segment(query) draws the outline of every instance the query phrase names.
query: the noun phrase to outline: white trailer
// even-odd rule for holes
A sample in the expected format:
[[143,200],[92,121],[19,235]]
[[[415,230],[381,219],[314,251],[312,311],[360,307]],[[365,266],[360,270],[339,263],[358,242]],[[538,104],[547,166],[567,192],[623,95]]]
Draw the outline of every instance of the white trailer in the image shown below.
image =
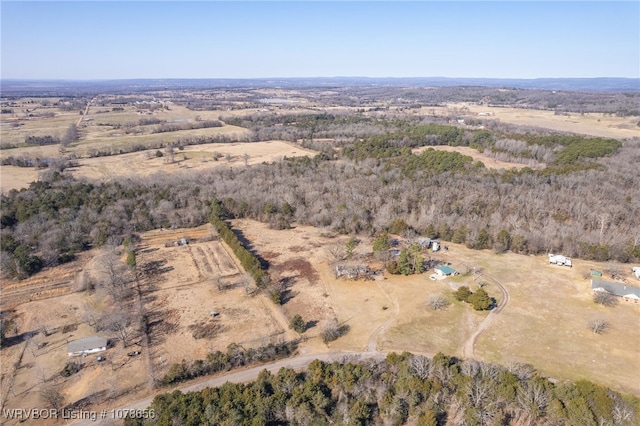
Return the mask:
[[634,267],[633,266],[632,271],[636,278],[640,279],[640,267]]
[[555,264],[561,266],[565,266],[572,267],[572,263],[571,258],[562,255],[548,254],[549,262],[551,264]]

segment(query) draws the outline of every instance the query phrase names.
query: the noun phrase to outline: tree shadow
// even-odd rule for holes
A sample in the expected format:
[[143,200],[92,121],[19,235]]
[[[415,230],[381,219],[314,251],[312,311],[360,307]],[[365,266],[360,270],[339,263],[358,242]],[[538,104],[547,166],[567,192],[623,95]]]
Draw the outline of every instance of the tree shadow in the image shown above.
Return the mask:
[[311,320],[306,323],[306,328],[304,329],[308,330],[317,326],[319,322],[318,320]]
[[159,260],[155,261],[151,261],[144,264],[139,267],[139,271],[146,277],[151,277],[158,276],[171,271],[174,270],[174,266],[164,266],[167,262],[167,260]]
[[7,348],[17,344],[23,343],[25,341],[39,334],[41,332],[38,330],[33,330],[9,337],[5,337],[2,342],[2,349]]
[[260,264],[262,269],[266,270],[270,266],[269,262],[258,253],[256,251],[251,241],[247,239],[244,235],[242,231],[235,228],[231,228],[232,232],[233,232],[244,247],[256,257]]

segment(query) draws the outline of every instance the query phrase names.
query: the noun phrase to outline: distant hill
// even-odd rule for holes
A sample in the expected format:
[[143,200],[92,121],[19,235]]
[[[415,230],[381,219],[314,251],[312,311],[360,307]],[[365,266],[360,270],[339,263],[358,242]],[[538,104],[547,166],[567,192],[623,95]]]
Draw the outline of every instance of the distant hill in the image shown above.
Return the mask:
[[0,91],[3,96],[22,95],[56,96],[84,94],[88,95],[107,92],[120,93],[142,92],[151,90],[174,89],[250,88],[273,87],[289,88],[330,87],[364,87],[378,86],[397,87],[418,86],[441,87],[468,86],[483,87],[573,91],[590,92],[640,92],[640,78],[551,78],[529,79],[465,78],[428,77],[400,78],[340,77],[319,77],[315,78],[228,79],[134,79],[112,80],[0,80]]

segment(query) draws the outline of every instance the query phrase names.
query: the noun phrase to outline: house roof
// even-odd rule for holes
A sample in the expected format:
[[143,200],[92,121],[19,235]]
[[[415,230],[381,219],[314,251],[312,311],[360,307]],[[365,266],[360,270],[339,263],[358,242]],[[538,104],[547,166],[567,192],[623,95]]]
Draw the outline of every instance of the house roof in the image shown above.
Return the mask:
[[86,351],[107,346],[108,339],[103,337],[97,336],[90,336],[92,337],[87,337],[68,343],[67,350],[68,353],[74,353],[79,352]]
[[640,300],[640,287],[637,287],[620,283],[604,281],[603,280],[591,279],[591,286],[592,290],[597,291],[605,291],[611,294],[622,297],[635,299]]
[[452,275],[458,272],[454,269],[450,267],[445,265],[442,265],[435,268],[437,270],[439,270],[446,275]]

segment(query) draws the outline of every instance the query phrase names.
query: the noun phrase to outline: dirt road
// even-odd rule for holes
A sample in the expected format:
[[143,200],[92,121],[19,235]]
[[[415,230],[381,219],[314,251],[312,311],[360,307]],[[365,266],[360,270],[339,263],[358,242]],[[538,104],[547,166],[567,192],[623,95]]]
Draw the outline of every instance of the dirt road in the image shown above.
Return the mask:
[[[386,354],[377,352],[358,352],[354,353],[342,352],[335,353],[313,354],[300,356],[293,358],[287,358],[244,370],[234,371],[224,375],[203,380],[202,382],[174,389],[166,389],[161,392],[171,392],[179,389],[182,393],[199,391],[207,387],[215,387],[220,386],[227,382],[236,383],[243,383],[252,381],[256,379],[261,371],[267,370],[274,374],[283,367],[298,370],[306,368],[312,361],[317,359],[326,362],[332,362],[336,361],[345,362],[350,360],[375,359],[381,360],[385,358]],[[81,420],[72,424],[79,426],[95,426],[112,425],[118,422],[117,414],[131,410],[143,410],[148,408],[154,398],[151,397],[126,406],[104,412],[99,412],[96,420]]]
[[474,346],[479,335],[487,329],[494,319],[503,309],[507,304],[509,300],[509,293],[504,286],[492,277],[485,274],[479,274],[484,278],[497,286],[500,290],[502,294],[502,300],[480,324],[476,330],[465,343],[462,349],[463,358],[468,359],[474,358]]
[[399,304],[397,298],[392,299],[382,286],[377,280],[376,283],[381,291],[394,306],[394,310],[392,316],[377,328],[371,335],[368,342],[368,352],[372,353],[377,352],[377,342],[380,335],[387,330],[392,323],[396,320],[399,313]]

